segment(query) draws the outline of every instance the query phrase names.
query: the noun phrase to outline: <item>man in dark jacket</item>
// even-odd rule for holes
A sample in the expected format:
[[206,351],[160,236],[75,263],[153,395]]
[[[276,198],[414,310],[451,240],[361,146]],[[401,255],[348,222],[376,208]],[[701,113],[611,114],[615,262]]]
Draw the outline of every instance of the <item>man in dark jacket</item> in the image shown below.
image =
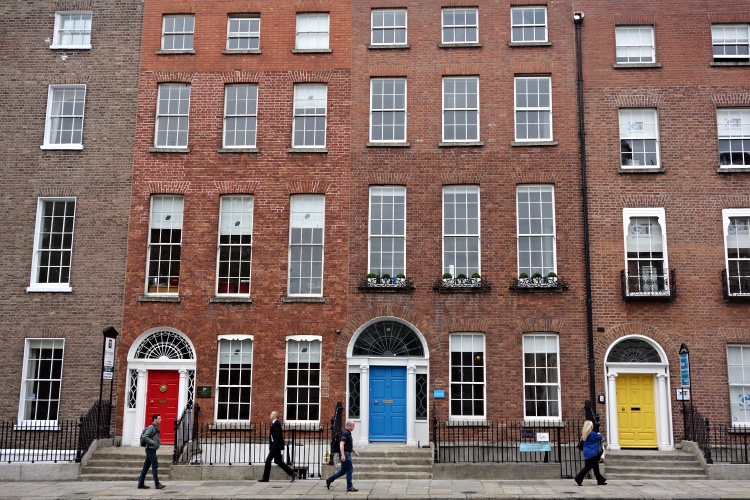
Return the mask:
[[263,477],[257,481],[262,482],[268,482],[270,477],[271,463],[273,461],[291,477],[293,483],[297,477],[297,473],[287,465],[283,460],[282,453],[284,446],[283,430],[281,424],[278,420],[278,412],[273,410],[270,414],[271,425],[269,443],[269,452],[266,459]]
[[159,482],[158,475],[158,461],[156,453],[161,444],[160,439],[160,424],[163,418],[158,414],[154,414],[152,418],[152,423],[145,429],[142,437],[146,443],[145,447],[146,457],[139,479],[138,484],[138,489],[148,489],[151,487],[144,485],[145,477],[151,466],[156,489],[163,489],[167,486]]

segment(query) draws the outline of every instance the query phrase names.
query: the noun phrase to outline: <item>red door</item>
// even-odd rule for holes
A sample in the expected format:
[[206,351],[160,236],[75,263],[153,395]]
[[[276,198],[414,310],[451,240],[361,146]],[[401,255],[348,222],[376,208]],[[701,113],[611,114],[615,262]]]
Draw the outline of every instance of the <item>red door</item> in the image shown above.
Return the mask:
[[153,414],[157,413],[162,416],[162,421],[160,429],[161,444],[174,444],[174,421],[178,416],[179,378],[179,372],[174,370],[149,370],[147,379],[146,420],[145,425],[151,425]]

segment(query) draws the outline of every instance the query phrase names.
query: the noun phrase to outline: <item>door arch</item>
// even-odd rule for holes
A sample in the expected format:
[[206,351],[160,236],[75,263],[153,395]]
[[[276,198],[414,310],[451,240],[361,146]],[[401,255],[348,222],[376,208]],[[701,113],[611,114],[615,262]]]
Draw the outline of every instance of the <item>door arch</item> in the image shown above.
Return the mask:
[[[357,422],[354,439],[361,445],[372,441],[400,441],[412,446],[429,440],[429,431],[427,411],[429,356],[425,339],[416,327],[402,318],[390,317],[375,318],[360,326],[352,337],[347,350],[347,417]],[[381,429],[373,429],[372,424],[380,425],[386,423]]]
[[147,413],[162,412],[164,429],[162,433],[162,442],[167,444],[173,432],[172,423],[189,401],[193,402],[196,364],[196,351],[189,338],[179,330],[168,327],[155,327],[141,334],[133,343],[128,352],[128,364],[123,425],[123,446],[139,446],[140,435],[145,423],[150,419]]
[[[617,450],[623,447],[654,447],[660,450],[674,450],[670,392],[669,363],[666,354],[660,345],[651,338],[639,335],[627,335],[610,344],[605,357],[605,369],[607,412],[607,438],[609,448]],[[649,435],[652,421],[655,439],[651,439]],[[618,401],[618,388],[621,392]]]

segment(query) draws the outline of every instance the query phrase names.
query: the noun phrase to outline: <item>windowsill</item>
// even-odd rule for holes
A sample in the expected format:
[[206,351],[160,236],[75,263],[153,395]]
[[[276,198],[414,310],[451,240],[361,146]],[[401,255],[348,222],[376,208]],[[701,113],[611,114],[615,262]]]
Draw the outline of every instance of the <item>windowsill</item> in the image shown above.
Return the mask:
[[469,426],[474,427],[488,427],[490,424],[490,422],[484,419],[478,419],[476,420],[449,420],[445,422],[445,427],[465,427]]
[[370,50],[396,49],[410,49],[410,44],[371,44],[366,47]]
[[245,148],[218,148],[217,153],[259,153],[259,149],[255,147],[249,147]]
[[40,285],[32,285],[26,288],[26,293],[35,293],[39,292],[48,293],[69,293],[73,292],[72,287],[68,286],[56,286],[56,287]]
[[287,149],[287,152],[296,154],[301,153],[311,153],[322,154],[320,153],[326,154],[329,152],[328,148],[307,148],[294,147]]
[[292,49],[291,53],[296,54],[304,54],[325,53],[332,53],[332,49]]
[[509,47],[525,47],[544,46],[542,47],[549,46],[553,46],[552,42],[546,41],[548,42],[511,42],[509,43]]
[[89,45],[69,46],[55,45],[51,45],[48,47],[52,50],[91,50],[93,46]]
[[183,148],[179,148],[157,147],[152,147],[147,150],[151,153],[179,153],[183,154],[190,153],[190,151],[188,147]]
[[326,303],[326,297],[306,297],[286,296],[283,300],[284,303]]
[[448,142],[442,141],[438,143],[438,147],[479,147],[484,146],[484,141],[452,141]]
[[478,42],[462,42],[460,43],[441,43],[437,46],[440,48],[480,48],[484,45]]
[[45,150],[83,150],[84,148],[82,144],[70,145],[45,144],[40,146],[40,149]]
[[545,147],[550,146],[557,146],[560,142],[553,140],[547,141],[512,141],[511,144],[512,147],[518,147],[539,146]]
[[261,49],[224,49],[223,51],[222,49],[222,54],[226,55],[243,54],[262,54]]
[[618,169],[618,173],[623,174],[641,174],[645,173],[647,174],[664,173],[666,170],[663,165],[658,167],[630,167],[620,166]]
[[195,50],[191,49],[175,50],[165,50],[161,49],[163,50],[158,50],[154,53],[157,55],[182,55],[187,54],[187,55],[196,53]]
[[521,427],[535,427],[539,428],[556,427],[561,428],[565,427],[565,423],[561,420],[525,420],[521,423]]
[[213,296],[208,300],[212,303],[252,303],[252,298],[247,296]]
[[296,429],[297,430],[315,430],[316,427],[318,430],[322,430],[322,426],[321,426],[319,421],[284,421],[283,426],[284,430]]
[[234,430],[251,430],[251,431],[255,429],[255,424],[249,421],[218,421],[209,425],[209,429],[213,431]]
[[365,147],[410,147],[410,142],[406,141],[402,142],[390,141],[385,141],[381,142],[367,142]]
[[721,67],[742,66],[750,66],[750,61],[712,61],[710,64],[711,67]]
[[728,433],[733,434],[750,434],[750,423],[742,422],[744,423],[732,423],[730,428],[728,429]]
[[640,69],[657,68],[661,68],[661,63],[617,63],[613,64],[613,69]]
[[56,421],[52,423],[36,423],[31,421],[17,424],[13,426],[13,431],[58,431],[59,429],[58,425]]
[[735,173],[750,173],[750,166],[735,167],[725,166],[719,166],[716,171],[718,173],[728,174]]
[[179,303],[181,298],[177,295],[145,295],[143,296],[139,296],[138,299],[139,302],[168,302]]

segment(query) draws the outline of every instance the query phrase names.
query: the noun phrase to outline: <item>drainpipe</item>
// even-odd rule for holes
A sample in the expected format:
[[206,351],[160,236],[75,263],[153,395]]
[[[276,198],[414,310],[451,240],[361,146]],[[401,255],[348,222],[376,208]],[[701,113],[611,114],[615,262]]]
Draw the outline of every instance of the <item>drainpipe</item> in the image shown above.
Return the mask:
[[590,409],[598,423],[598,415],[595,411],[596,399],[595,372],[594,344],[593,333],[593,316],[591,270],[589,224],[588,203],[587,180],[584,115],[582,61],[582,36],[581,32],[584,16],[584,12],[575,12],[573,18],[575,29],[576,59],[579,125],[579,141],[580,145],[583,216],[585,272],[586,286],[587,341],[588,353]]

